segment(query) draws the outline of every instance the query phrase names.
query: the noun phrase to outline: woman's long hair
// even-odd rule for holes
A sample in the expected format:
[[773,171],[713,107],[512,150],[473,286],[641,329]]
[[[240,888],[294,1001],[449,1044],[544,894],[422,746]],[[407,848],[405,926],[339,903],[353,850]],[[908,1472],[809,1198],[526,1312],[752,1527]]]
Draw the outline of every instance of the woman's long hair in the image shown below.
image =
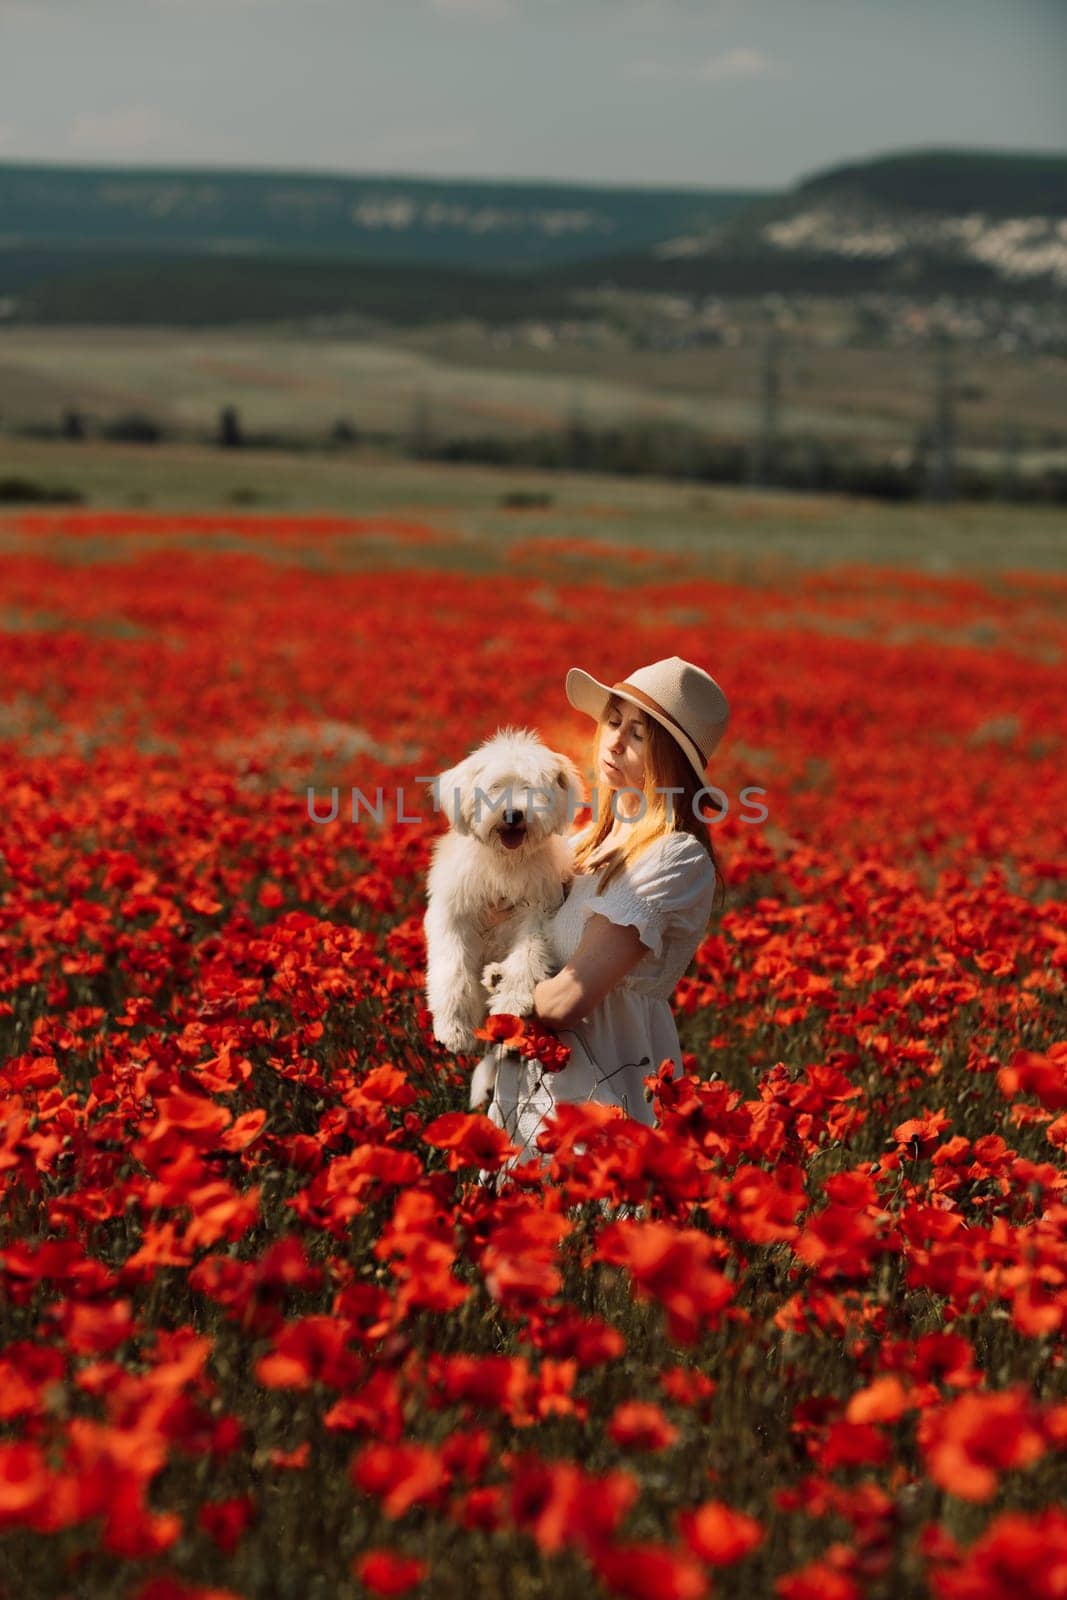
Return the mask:
[[[621,843],[608,853],[597,868],[599,893],[656,838],[673,831],[690,833],[705,849],[715,869],[716,884],[713,909],[719,910],[726,895],[721,871],[712,843],[709,826],[695,810],[693,800],[703,786],[675,738],[655,719],[644,716],[644,813],[627,826]],[[609,802],[599,806],[588,839],[575,849],[574,861],[579,870],[584,870],[589,860],[611,830],[615,819]],[[605,723],[612,713],[620,713],[620,700],[611,695],[598,721],[592,749],[592,771],[598,772],[600,740]],[[665,790],[682,791],[671,796]],[[673,800],[673,816],[667,810]]]

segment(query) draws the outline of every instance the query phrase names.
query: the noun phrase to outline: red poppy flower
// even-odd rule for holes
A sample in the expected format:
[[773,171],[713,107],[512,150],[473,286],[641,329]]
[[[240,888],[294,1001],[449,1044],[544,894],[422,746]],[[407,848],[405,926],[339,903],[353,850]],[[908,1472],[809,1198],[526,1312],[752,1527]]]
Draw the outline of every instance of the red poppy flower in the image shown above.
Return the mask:
[[632,1542],[596,1550],[592,1556],[594,1568],[615,1594],[630,1600],[702,1600],[709,1592],[708,1581],[700,1565],[690,1555],[658,1545]]
[[524,1019],[505,1013],[495,1013],[488,1016],[484,1025],[473,1030],[474,1036],[490,1044],[500,1044],[505,1050],[518,1049],[526,1038],[526,1025]]
[[441,1489],[447,1482],[447,1474],[439,1454],[429,1447],[415,1444],[369,1444],[351,1461],[350,1476],[357,1487],[379,1499],[385,1516],[395,1519],[403,1516],[413,1505],[436,1498]]
[[864,1212],[832,1202],[818,1214],[810,1218],[793,1247],[798,1257],[814,1269],[819,1278],[863,1278],[869,1273],[873,1259],[890,1248],[889,1241],[880,1234],[876,1223]]
[[402,1595],[424,1579],[429,1569],[426,1561],[384,1548],[376,1548],[363,1553],[352,1564],[353,1573],[372,1594],[384,1596]]
[[933,1568],[932,1589],[938,1600],[1002,1600],[1006,1596],[1018,1596],[1036,1600],[1055,1600],[1067,1590],[1067,1513],[1057,1505],[1031,1515],[1010,1511],[995,1518],[964,1553],[947,1541],[926,1549],[927,1558]]
[[348,1349],[349,1330],[345,1320],[323,1315],[310,1315],[287,1325],[276,1338],[273,1353],[261,1357],[254,1368],[257,1381],[266,1387],[307,1389],[317,1380],[339,1388],[360,1374],[362,1359]]
[[1046,1109],[1060,1111],[1067,1109],[1067,1043],[1061,1042],[1043,1054],[1022,1049],[1014,1051],[1009,1065],[998,1072],[997,1081],[1001,1094],[1010,1099],[1021,1093],[1034,1095]]
[[1020,1389],[1000,1393],[963,1395],[936,1411],[928,1411],[920,1417],[918,1437],[930,1476],[943,1489],[963,1499],[980,1502],[990,1499],[998,1488],[1000,1477],[1007,1470],[1032,1464],[1047,1451],[1046,1437],[1029,1397]]
[[790,1574],[785,1575],[775,1580],[775,1590],[782,1600],[860,1600],[861,1592],[860,1587],[854,1579],[828,1562],[816,1560]]
[[760,1544],[764,1536],[762,1526],[757,1520],[718,1501],[708,1501],[692,1511],[680,1514],[678,1519],[679,1529],[693,1553],[700,1559],[714,1566],[730,1565],[742,1559]]
[[680,1435],[680,1430],[666,1419],[657,1405],[632,1400],[618,1405],[607,1424],[606,1431],[610,1438],[623,1449],[634,1449],[644,1451],[657,1451],[667,1448],[676,1442]]
[[866,1388],[855,1393],[848,1402],[845,1415],[848,1422],[856,1424],[877,1423],[892,1423],[899,1419],[908,1408],[908,1397],[903,1385],[894,1374],[879,1376]]
[[460,1526],[467,1529],[493,1532],[506,1527],[505,1489],[500,1484],[473,1489],[455,1498],[450,1509],[450,1518]]
[[831,1424],[824,1443],[815,1450],[820,1468],[828,1473],[835,1471],[839,1466],[882,1465],[891,1457],[889,1441],[870,1424],[839,1420]]
[[197,1515],[198,1524],[206,1531],[224,1554],[231,1555],[255,1517],[254,1501],[248,1496],[235,1496],[221,1501],[205,1502],[200,1508]]
[[567,1460],[547,1461],[525,1454],[511,1460],[511,1513],[517,1526],[529,1532],[544,1554],[554,1554],[570,1543],[578,1543],[588,1554],[606,1545],[638,1497],[640,1489],[636,1479],[627,1471],[617,1470],[598,1478],[585,1472],[578,1464]]
[[605,1227],[591,1258],[627,1268],[639,1297],[657,1299],[666,1310],[671,1337],[680,1343],[694,1343],[705,1327],[714,1326],[735,1295],[734,1285],[709,1263],[719,1255],[715,1244],[706,1234],[690,1229],[680,1229],[664,1223],[640,1223],[628,1220]]
[[495,1170],[503,1165],[513,1147],[504,1131],[491,1122],[485,1115],[451,1112],[436,1118],[423,1129],[422,1136],[429,1145],[449,1151],[448,1170],[455,1171],[466,1166],[475,1166],[489,1170]]
[[660,1375],[660,1382],[665,1394],[678,1404],[694,1406],[713,1397],[717,1388],[716,1381],[700,1371],[675,1365],[665,1368]]
[[51,1490],[52,1480],[41,1449],[35,1444],[18,1442],[12,1443],[0,1443],[0,1528],[32,1523],[35,1511],[42,1506]]

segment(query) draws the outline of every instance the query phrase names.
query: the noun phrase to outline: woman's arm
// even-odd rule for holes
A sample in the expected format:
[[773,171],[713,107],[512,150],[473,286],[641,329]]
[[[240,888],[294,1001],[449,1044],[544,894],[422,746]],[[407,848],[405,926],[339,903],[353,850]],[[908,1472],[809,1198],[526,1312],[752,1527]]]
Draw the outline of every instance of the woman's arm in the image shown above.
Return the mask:
[[533,993],[533,1013],[538,1020],[550,1026],[567,1028],[588,1015],[649,951],[633,925],[620,926],[598,913],[588,917],[581,939],[571,958],[558,974],[537,984]]

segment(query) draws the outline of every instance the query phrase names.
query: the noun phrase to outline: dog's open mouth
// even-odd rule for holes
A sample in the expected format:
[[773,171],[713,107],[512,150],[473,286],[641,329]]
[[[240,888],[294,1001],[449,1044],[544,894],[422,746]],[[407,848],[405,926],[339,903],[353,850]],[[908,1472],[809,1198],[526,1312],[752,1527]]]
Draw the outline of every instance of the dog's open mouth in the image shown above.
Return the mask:
[[528,832],[523,824],[509,826],[501,826],[497,831],[502,844],[509,850],[515,850],[523,844]]

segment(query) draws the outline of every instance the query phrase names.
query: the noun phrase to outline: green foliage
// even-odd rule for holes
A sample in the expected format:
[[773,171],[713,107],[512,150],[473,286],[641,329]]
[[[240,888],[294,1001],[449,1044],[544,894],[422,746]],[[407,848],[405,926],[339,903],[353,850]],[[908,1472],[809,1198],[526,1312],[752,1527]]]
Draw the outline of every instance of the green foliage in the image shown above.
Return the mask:
[[759,191],[678,189],[512,182],[183,169],[75,168],[33,164],[0,164],[0,208],[6,234],[42,248],[210,255],[229,254],[416,263],[518,270],[627,249],[648,249],[663,240],[710,225],[744,207]]
[[819,196],[846,188],[858,191],[867,198],[888,206],[953,213],[976,211],[993,216],[1061,216],[1067,208],[1067,154],[1018,153],[993,150],[930,149],[885,156],[865,162],[837,166],[802,182],[798,194]]
[[18,321],[44,324],[196,327],[319,317],[351,316],[413,326],[474,314],[487,323],[508,323],[527,317],[566,317],[575,314],[565,291],[510,274],[404,264],[384,265],[286,257],[214,257],[33,251],[0,253],[0,294],[16,295]]
[[84,502],[85,496],[76,489],[50,485],[19,475],[7,475],[0,478],[0,503],[15,504],[80,504]]

